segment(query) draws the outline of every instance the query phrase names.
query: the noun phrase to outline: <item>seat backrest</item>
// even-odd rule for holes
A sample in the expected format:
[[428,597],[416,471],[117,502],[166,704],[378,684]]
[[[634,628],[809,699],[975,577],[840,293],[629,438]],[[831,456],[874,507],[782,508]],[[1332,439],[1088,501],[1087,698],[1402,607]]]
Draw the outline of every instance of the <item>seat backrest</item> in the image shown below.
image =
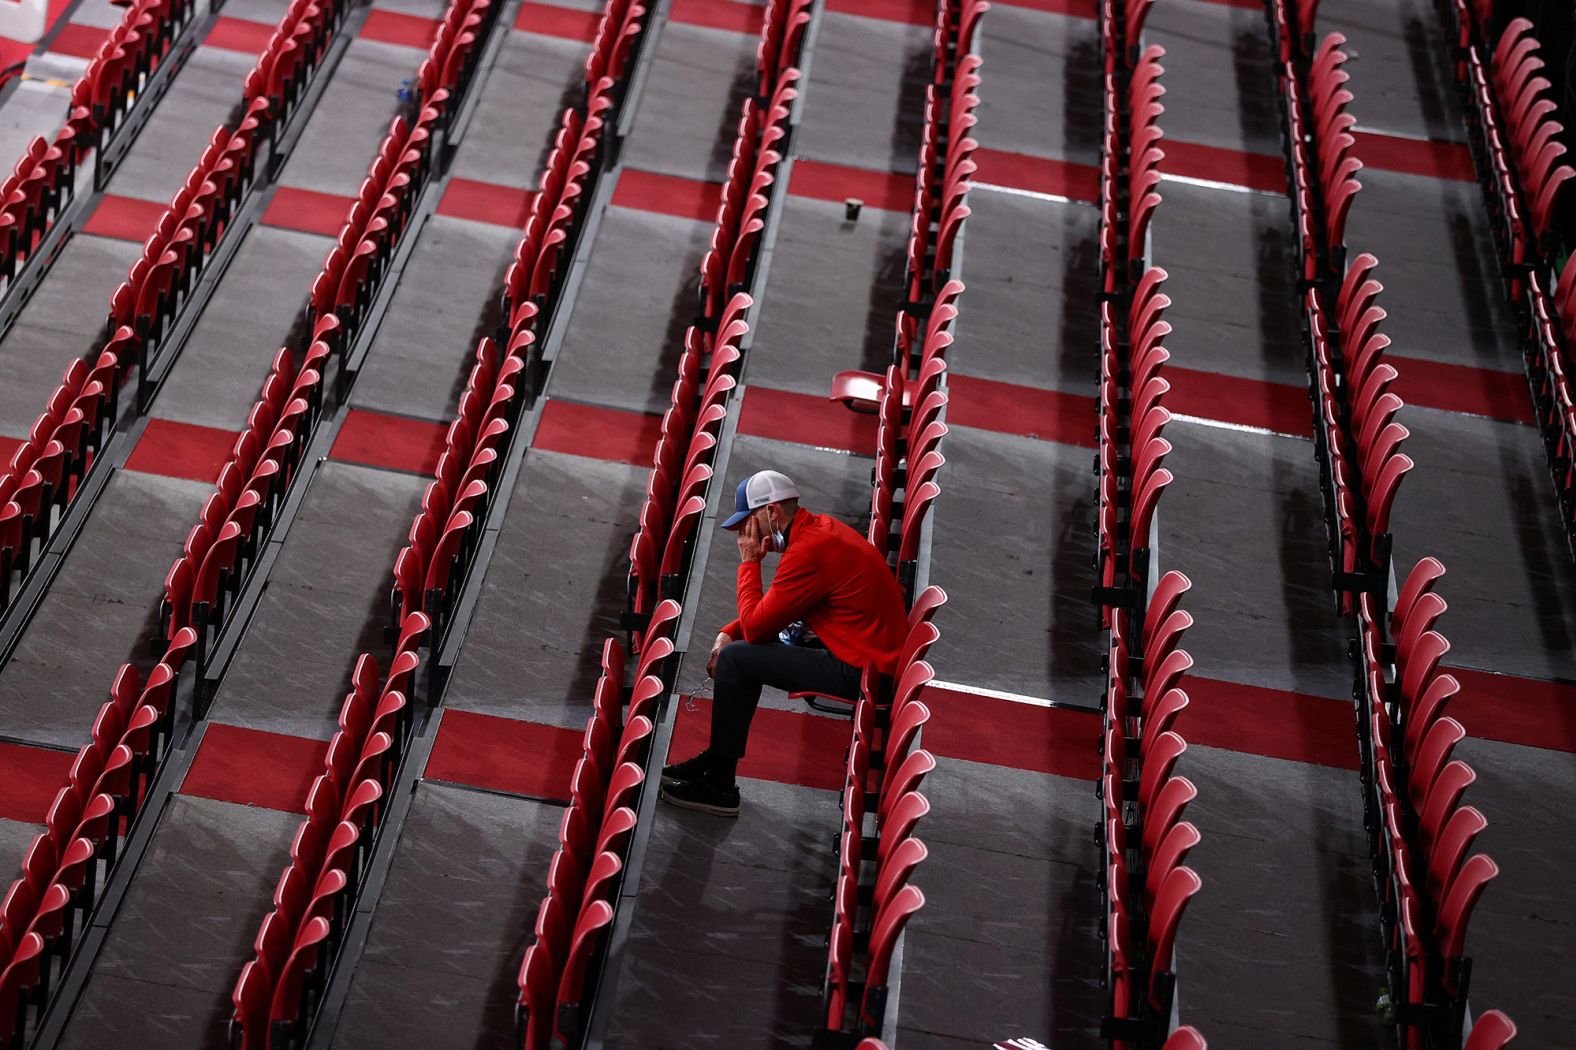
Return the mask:
[[633,762],[625,761],[615,769],[609,784],[603,811],[608,814],[621,807],[635,808],[634,804],[641,785],[645,778],[644,770]]
[[547,946],[540,941],[527,948],[518,977],[519,1003],[525,1017],[524,1050],[548,1050],[551,1037],[553,1004],[558,975]]
[[870,1016],[873,990],[887,988],[891,958],[897,938],[908,921],[925,903],[924,895],[916,886],[909,884],[898,890],[880,913],[876,915],[870,941],[864,1004],[861,1009],[867,1025],[878,1025],[881,1019]]
[[1170,778],[1172,770],[1177,760],[1187,749],[1187,743],[1176,732],[1169,731],[1159,734],[1145,759],[1140,776],[1138,802],[1141,815],[1147,818],[1148,812],[1159,789]]
[[294,1022],[299,1014],[301,987],[305,974],[316,966],[319,947],[329,938],[330,928],[328,921],[320,916],[306,922],[298,932],[293,947],[275,987],[269,1013],[270,1023]]
[[1168,874],[1183,863],[1189,851],[1202,840],[1196,826],[1184,821],[1175,824],[1165,833],[1148,864],[1144,878],[1145,900],[1152,906],[1162,883]]
[[888,783],[878,810],[878,823],[884,827],[889,818],[896,800],[917,789],[924,777],[935,768],[936,763],[932,754],[922,748],[912,752],[906,757]]
[[873,898],[874,912],[878,916],[884,913],[888,904],[896,892],[907,884],[914,870],[928,856],[928,849],[920,839],[911,837],[905,839],[883,859],[879,867]]
[[883,792],[890,786],[897,770],[912,748],[921,728],[930,719],[931,713],[924,703],[917,700],[907,704],[896,713],[891,727],[887,735],[884,757],[887,763],[882,786]]
[[1446,887],[1453,885],[1461,869],[1463,861],[1476,838],[1488,825],[1482,813],[1472,806],[1464,806],[1455,811],[1439,832],[1428,855],[1427,888],[1430,899],[1440,900]]
[[[582,911],[575,924],[568,953],[556,996],[557,1014],[561,1019],[564,1006],[582,1003],[588,965],[591,957],[600,946],[613,919],[613,909],[607,901],[599,900],[593,902]],[[568,1044],[571,1036],[559,1030],[556,1034]]]
[[1490,1010],[1475,1019],[1465,1044],[1463,1050],[1500,1050],[1512,1041],[1517,1032],[1516,1027],[1507,1015],[1497,1010]]
[[1458,960],[1463,954],[1467,926],[1472,910],[1486,885],[1500,873],[1497,865],[1488,855],[1480,853],[1467,860],[1444,890],[1444,895],[1439,905],[1437,924],[1439,950],[1447,960]]
[[633,830],[638,820],[636,812],[628,806],[609,811],[598,832],[595,847],[598,854],[609,852],[622,857],[628,849]]
[[611,900],[619,876],[623,869],[622,862],[618,855],[608,852],[598,853],[592,863],[583,892],[582,904],[586,905],[596,901],[606,901]]
[[1207,1050],[1207,1043],[1198,1031],[1190,1026],[1183,1026],[1174,1031],[1164,1044],[1163,1050]]
[[1175,867],[1161,881],[1152,906],[1149,930],[1151,968],[1149,993],[1152,1004],[1157,1004],[1156,992],[1160,975],[1171,970],[1173,950],[1177,926],[1188,902],[1202,887],[1202,880],[1188,867]]
[[889,812],[888,821],[881,835],[878,852],[878,861],[884,863],[893,850],[910,836],[919,819],[929,812],[930,805],[926,796],[917,791],[909,791],[893,803]]

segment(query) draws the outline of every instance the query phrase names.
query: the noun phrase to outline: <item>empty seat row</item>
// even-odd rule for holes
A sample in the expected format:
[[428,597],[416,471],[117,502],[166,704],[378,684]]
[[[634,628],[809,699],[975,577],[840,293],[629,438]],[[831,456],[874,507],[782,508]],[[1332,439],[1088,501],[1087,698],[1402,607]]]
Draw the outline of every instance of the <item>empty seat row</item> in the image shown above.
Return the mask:
[[76,933],[86,927],[99,890],[107,880],[147,790],[168,750],[180,672],[197,639],[186,629],[176,635],[144,683],[133,664],[123,665],[94,721],[90,741],[77,752],[67,779],[43,818],[46,830],[35,838],[24,855],[22,876],[11,884],[0,906],[0,1047],[16,1050],[28,1043],[29,1030],[48,1008],[51,992],[70,961]]
[[1566,129],[1559,117],[1552,84],[1543,74],[1545,67],[1531,21],[1518,17],[1507,26],[1492,50],[1489,73],[1492,81],[1492,99],[1498,111],[1499,126],[1508,142],[1509,160],[1514,166],[1533,237],[1544,242],[1549,236],[1565,185],[1576,177],[1576,171],[1562,159],[1567,151],[1563,141]]
[[1454,746],[1467,736],[1464,726],[1446,713],[1461,685],[1440,667],[1450,644],[1436,628],[1448,605],[1435,589],[1445,570],[1435,558],[1424,558],[1408,574],[1388,615],[1373,595],[1361,596],[1359,614],[1361,674],[1358,694],[1366,824],[1374,845],[1390,977],[1403,1047],[1461,1046],[1471,968],[1464,946],[1471,912],[1488,882],[1498,874],[1497,864],[1485,853],[1470,854],[1474,840],[1488,824],[1481,811],[1461,801],[1476,775],[1468,764],[1451,756]]
[[1509,293],[1526,323],[1523,334],[1534,412],[1543,439],[1568,541],[1576,545],[1576,395],[1572,389],[1569,354],[1576,345],[1576,270],[1566,255],[1569,223],[1566,187],[1574,171],[1564,158],[1567,128],[1548,78],[1533,24],[1524,17],[1507,21],[1491,0],[1457,0],[1448,8],[1456,23],[1456,71],[1463,93],[1472,149]]
[[1159,117],[1164,113],[1161,59],[1166,52],[1158,44],[1145,48],[1131,68],[1117,64],[1101,80],[1104,105],[1100,178],[1100,251],[1105,293],[1112,294],[1142,271],[1147,252],[1148,225],[1159,203],[1160,165],[1164,157]]
[[[234,593],[291,479],[321,407],[319,370],[328,353],[316,342],[300,367],[289,347],[280,351],[250,418],[167,579],[157,644],[164,654],[144,684],[131,664],[123,666],[46,820],[48,845],[35,844],[0,919],[0,1008],[0,1044],[22,1043],[31,1014],[47,1008],[53,963],[62,972],[70,959],[73,914],[90,914],[97,889],[115,862],[117,840],[127,834],[171,744],[176,689],[182,668],[193,656],[192,710],[202,714],[203,659],[207,642],[223,621],[225,595]],[[36,430],[53,436],[15,491],[44,488],[39,506],[50,509],[49,485],[55,486],[54,504],[63,505],[103,437],[98,424],[113,414],[113,391],[119,387],[116,352],[104,351],[94,371],[78,361],[68,373]],[[211,245],[236,195],[235,184],[249,179],[259,125],[272,110],[267,100],[257,100],[236,132],[217,134],[150,241],[162,260],[174,253],[168,245]],[[73,428],[74,470],[44,476],[37,460],[63,461],[63,429]]]
[[[1342,613],[1355,612],[1355,594],[1382,587],[1389,570],[1389,517],[1401,482],[1414,463],[1399,449],[1410,433],[1395,419],[1403,403],[1393,388],[1400,373],[1384,356],[1390,341],[1379,329],[1387,314],[1377,303],[1384,286],[1374,277],[1377,260],[1367,252],[1348,260],[1344,240],[1344,217],[1360,187],[1354,176],[1361,164],[1353,154],[1355,117],[1347,110],[1354,97],[1346,87],[1341,35],[1329,34],[1307,58],[1299,51],[1279,67],[1289,174],[1305,290],[1303,300],[1306,363],[1313,392],[1315,451],[1320,467],[1333,581]],[[1284,40],[1291,31],[1285,2],[1276,5],[1276,32]]]
[[[1345,222],[1361,185],[1356,177],[1363,165],[1355,155],[1355,118],[1346,108],[1354,97],[1344,86],[1350,77],[1343,68],[1347,60],[1342,34],[1332,33],[1319,42],[1307,67],[1306,88],[1293,74],[1283,77],[1297,97],[1291,117],[1292,129],[1291,180],[1294,191],[1294,208],[1304,261],[1303,280],[1312,283],[1324,273],[1340,274],[1345,263]],[[1322,229],[1316,231],[1312,223],[1322,218]]]
[[1110,1046],[1124,1050],[1205,1045],[1195,1029],[1176,1027],[1178,997],[1173,948],[1180,919],[1203,882],[1184,860],[1202,836],[1181,816],[1197,790],[1174,770],[1187,745],[1175,725],[1190,703],[1181,681],[1193,661],[1179,643],[1193,619],[1177,605],[1191,585],[1179,572],[1160,573],[1155,561],[1157,509],[1173,474],[1162,465],[1172,449],[1163,432],[1172,417],[1165,404],[1169,296],[1163,291],[1166,271],[1149,265],[1148,228],[1161,203],[1163,48],[1141,45],[1145,2],[1122,6],[1108,2],[1099,8],[1105,64],[1099,232],[1102,299],[1099,305],[1099,382],[1096,428],[1095,600],[1106,635],[1097,839],[1102,845],[1101,904],[1105,1000],[1100,1033]]
[[880,1036],[886,1024],[892,953],[905,923],[925,904],[924,894],[910,880],[929,852],[915,833],[919,821],[931,808],[920,787],[925,776],[936,767],[935,758],[920,746],[920,735],[932,712],[918,697],[936,674],[924,657],[940,636],[932,618],[947,600],[941,588],[929,587],[916,598],[910,610],[906,640],[896,669],[890,678],[868,672],[853,713],[853,726],[841,799],[841,823],[837,837],[837,864],[823,1001],[825,1032]]
[[[372,657],[362,654],[318,785],[325,798],[320,815],[311,809],[296,842],[328,844],[292,855],[271,915],[258,933],[254,955],[235,985],[232,1041],[246,1047],[293,1047],[306,1038],[338,951],[383,809],[381,802],[397,779],[409,739],[409,704],[415,700],[421,647],[436,648],[499,474],[500,446],[517,422],[525,400],[521,385],[539,314],[551,313],[558,282],[548,278],[540,294],[523,297],[507,282],[503,293],[508,332],[481,340],[442,453],[410,529],[410,543],[396,555],[389,632],[395,648],[389,679],[380,690]],[[346,228],[313,288],[319,334],[351,331],[364,316],[388,258],[368,242],[404,228],[412,201],[427,177],[441,112],[464,86],[466,62],[480,50],[479,28],[487,23],[486,0],[471,4],[456,3],[440,25],[423,71],[443,70],[443,80],[422,80],[429,101],[413,128],[397,119],[346,222]],[[580,110],[566,111],[516,256],[516,268],[551,273],[557,265],[525,256],[551,222],[560,235],[539,251],[557,257],[559,241],[578,233],[576,198],[588,195],[604,119],[612,105],[605,77]],[[284,888],[289,881],[315,889],[292,905]],[[313,342],[324,360],[331,353],[327,342]]]
[[1195,785],[1174,771],[1188,744],[1174,727],[1190,701],[1180,682],[1194,662],[1180,643],[1193,618],[1178,606],[1191,582],[1174,570],[1161,577],[1144,606],[1115,608],[1109,630],[1103,710],[1102,771],[1097,794],[1101,800],[1102,882],[1107,1001],[1102,1033],[1117,1050],[1159,1047],[1172,1032],[1177,996],[1173,954],[1177,929],[1186,906],[1203,885],[1198,875],[1184,864],[1189,851],[1202,840],[1197,827],[1182,819],[1184,809],[1197,795]]
[[752,281],[761,237],[771,208],[783,193],[776,174],[789,143],[790,119],[800,73],[794,64],[812,4],[805,0],[774,0],[765,9],[758,52],[761,75],[774,78],[759,84],[759,97],[744,99],[710,242],[701,264],[695,317],[684,333],[677,375],[665,410],[635,534],[631,541],[627,586],[628,622],[636,632],[661,599],[679,596],[693,555],[696,529],[707,505],[718,437],[737,378],[752,300],[746,292]]
[[80,163],[103,146],[118,128],[191,19],[196,5],[189,0],[135,0],[109,32],[72,88],[67,120],[51,141],[39,136],[31,141],[0,192],[0,277],[8,291],[21,266],[33,259],[39,245],[75,194]]
[[[429,172],[431,137],[440,124],[448,93],[439,91],[410,126],[401,116],[394,119],[356,202],[351,206],[336,245],[312,285],[313,323],[305,351],[287,345],[279,351],[243,429],[177,559],[166,576],[159,620],[166,637],[189,626],[198,633],[198,669],[204,668],[208,644],[225,620],[228,599],[239,593],[249,568],[302,464],[302,458],[322,417],[325,402],[324,377],[337,353],[344,376],[344,359]],[[354,270],[343,263],[345,244],[355,244],[358,263]],[[323,287],[335,288],[338,297],[323,296]]]
[[314,779],[306,799],[306,816],[293,837],[288,861],[254,941],[254,957],[244,964],[233,992],[229,1042],[240,1050],[282,1050],[303,1045],[354,907],[400,765],[411,738],[412,706],[417,699],[422,648],[429,644],[430,620],[415,611],[404,622],[385,678],[370,653],[359,656],[324,761],[323,771]]
[[[159,640],[165,656],[140,692],[130,664],[117,676],[111,700],[95,723],[92,741],[82,750],[57,807],[62,834],[92,820],[94,856],[112,864],[114,837],[128,828],[169,745],[174,685],[189,652],[194,656],[193,710],[203,714],[202,685],[206,646],[224,622],[227,598],[236,593],[297,469],[322,409],[322,374],[332,350],[328,339],[354,319],[321,315],[300,365],[292,348],[281,349],[241,434],[166,581]],[[183,217],[182,223],[162,222],[142,260],[154,249],[165,263],[175,253],[170,244],[209,245],[219,237],[207,215],[227,213],[233,182],[249,177],[258,124],[272,112],[268,99],[258,99],[236,134],[216,136],[196,171],[166,215]],[[397,119],[378,161],[429,149],[428,132],[440,112],[428,105],[412,130]],[[21,959],[12,988],[25,988],[28,1001],[41,1007],[48,1001],[48,958],[40,970]],[[28,920],[24,903],[34,898],[20,892],[1,930],[20,948],[27,930],[39,922],[50,899],[38,898],[39,917]],[[91,910],[93,882],[79,880],[68,888],[81,911]],[[407,617],[401,643],[408,644],[425,630],[425,617]],[[71,941],[41,936],[41,943],[65,961]],[[104,807],[112,807],[107,836],[102,830]],[[394,187],[392,171],[385,188],[398,193],[411,179]],[[89,391],[95,381],[84,375],[77,380]],[[157,306],[132,318],[157,317]],[[439,90],[433,96],[440,107],[448,93]],[[425,171],[421,171],[410,192],[419,191]],[[346,226],[358,228],[355,207]],[[235,143],[244,138],[245,149],[237,153]],[[294,7],[286,19],[303,17]],[[68,421],[83,410],[74,407]]]
[[[181,304],[197,285],[202,269],[253,186],[259,154],[293,112],[299,85],[317,62],[350,5],[344,3],[320,4],[319,0],[294,0],[246,81],[242,119],[235,126],[221,125],[161,215],[127,277],[111,295],[105,345],[84,359],[73,361],[0,480],[0,607],[9,604],[14,573],[24,577],[33,561],[35,544],[45,545],[120,415],[119,392],[135,368],[138,380],[135,410],[145,409],[149,365],[172,329]],[[298,50],[289,75],[275,82],[259,72],[279,65],[281,50]]]
[[396,556],[388,626],[392,632],[410,611],[423,610],[434,619],[436,637],[442,638],[480,540],[502,468],[502,459],[527,400],[527,369],[540,324],[550,316],[602,162],[605,123],[612,115],[613,100],[605,84],[588,98],[586,115],[573,108],[565,110],[537,194],[503,286],[501,315],[509,327],[481,341],[454,419],[445,435],[444,447],[409,534],[409,543]]
[[1161,343],[1172,328],[1162,317],[1171,300],[1161,289],[1167,272],[1153,266],[1129,288],[1126,281],[1113,279],[1113,294],[1099,305],[1100,381],[1097,427],[1096,598],[1103,626],[1110,627],[1113,609],[1139,601],[1147,593],[1155,517],[1160,498],[1173,476],[1162,464],[1172,447],[1162,434],[1172,416],[1163,404],[1170,387],[1162,368],[1171,355]]
[[[1375,870],[1399,1042],[1409,1048],[1462,1045],[1466,997],[1464,939],[1472,905],[1498,869],[1487,855],[1465,856],[1484,821],[1476,809],[1458,805],[1474,774],[1463,762],[1450,762],[1450,751],[1466,731],[1443,712],[1460,685],[1439,666],[1450,645],[1433,628],[1446,605],[1433,588],[1444,567],[1431,557],[1417,563],[1389,609],[1390,559],[1389,513],[1399,483],[1413,464],[1398,448],[1410,432],[1396,419],[1403,402],[1391,389],[1399,374],[1383,354],[1390,342],[1378,329],[1387,314],[1377,303],[1382,286],[1373,276],[1378,261],[1365,252],[1348,261],[1328,211],[1350,205],[1329,195],[1330,171],[1352,171],[1350,93],[1344,86],[1342,38],[1331,33],[1307,55],[1297,51],[1280,69],[1294,205],[1300,228],[1313,236],[1299,239],[1307,285],[1304,300],[1307,358],[1335,591],[1341,611],[1354,616],[1360,772]],[[1275,26],[1283,41],[1291,30],[1285,0],[1277,0]]]
[[569,804],[560,823],[558,847],[549,863],[546,892],[537,911],[533,943],[527,948],[518,975],[517,1021],[523,1050],[576,1047],[582,1044],[597,990],[595,961],[605,946],[637,822],[659,702],[671,685],[674,646],[672,636],[683,610],[676,601],[664,600],[657,608],[646,631],[627,700],[624,693],[625,653],[618,639],[607,639],[579,758],[571,779]]

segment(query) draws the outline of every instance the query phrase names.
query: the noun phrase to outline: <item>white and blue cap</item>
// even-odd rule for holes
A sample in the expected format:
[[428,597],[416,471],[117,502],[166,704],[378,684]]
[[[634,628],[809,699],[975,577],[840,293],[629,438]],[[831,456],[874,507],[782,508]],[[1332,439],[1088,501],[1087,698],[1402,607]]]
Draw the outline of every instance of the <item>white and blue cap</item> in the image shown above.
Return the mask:
[[736,491],[736,512],[722,523],[722,528],[731,530],[739,528],[753,511],[770,504],[799,497],[799,493],[793,482],[784,474],[771,470],[763,470],[751,475],[739,484]]

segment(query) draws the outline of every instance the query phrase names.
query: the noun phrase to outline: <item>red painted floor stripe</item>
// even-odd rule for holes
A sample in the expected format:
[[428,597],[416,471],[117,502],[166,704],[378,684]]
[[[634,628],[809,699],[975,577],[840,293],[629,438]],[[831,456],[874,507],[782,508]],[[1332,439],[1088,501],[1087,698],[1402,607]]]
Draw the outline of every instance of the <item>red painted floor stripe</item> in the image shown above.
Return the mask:
[[[826,790],[840,790],[846,775],[846,755],[850,737],[850,723],[844,719],[780,709],[761,707],[754,716],[747,753],[737,770],[739,776]],[[668,761],[675,762],[692,757],[708,745],[710,731],[711,701],[681,696]]]
[[741,0],[673,0],[669,13],[669,21],[701,27],[731,31],[756,36],[761,30],[764,8]]
[[1102,723],[1098,713],[1062,708],[1050,708],[931,686],[925,687],[923,699],[933,714],[923,730],[923,745],[938,756],[1016,768],[1053,775],[1092,780],[1098,776],[1102,759],[1098,750]]
[[166,204],[105,193],[83,227],[83,233],[140,243],[145,242],[155,231],[159,221],[166,209]]
[[1455,667],[1446,667],[1461,682],[1462,690],[1449,704],[1446,713],[1460,721],[1472,737],[1570,753],[1576,752],[1576,684],[1546,681]]
[[611,201],[613,205],[712,223],[716,218],[722,190],[721,184],[627,168],[620,176]]
[[328,742],[222,724],[211,724],[180,788],[182,794],[289,812],[303,812],[310,785],[322,771]]
[[567,801],[574,767],[582,752],[583,731],[554,727],[530,722],[450,709],[445,713],[424,772],[424,777],[486,789]]
[[352,408],[340,428],[329,454],[335,460],[420,474],[430,474],[435,468],[444,446],[447,425],[431,421]]
[[1311,436],[1311,413],[1306,388],[1176,367],[1168,364],[1163,374],[1172,386],[1164,404],[1173,412],[1217,421],[1259,428],[1296,437]]
[[1521,374],[1431,361],[1387,353],[1386,358],[1400,373],[1393,389],[1405,402],[1423,407],[1483,416],[1502,421],[1532,424],[1531,406],[1525,380]]
[[425,50],[431,46],[439,24],[438,20],[384,9],[372,8],[359,34],[361,38],[379,42]]
[[640,466],[650,466],[661,428],[661,416],[550,399],[544,407],[532,444],[533,448]]
[[333,237],[338,235],[354,202],[353,197],[281,186],[274,193],[262,218],[264,225]]
[[949,423],[1089,448],[1095,447],[1096,405],[1094,398],[951,373],[949,377],[950,395],[947,418]]
[[576,10],[528,0],[521,7],[514,26],[517,30],[584,42],[593,42],[600,19],[600,12]]
[[65,782],[76,756],[74,752],[67,752],[0,741],[0,818],[29,823],[42,823],[54,798]]
[[48,46],[49,53],[81,58],[90,59],[95,55],[109,34],[109,30],[104,28],[74,23],[68,23]]
[[203,45],[254,55],[263,53],[277,26],[235,17],[221,16],[215,23],[209,34],[203,41]]
[[523,227],[529,215],[533,191],[456,177],[451,179],[437,208],[438,213],[446,216],[484,222],[516,229]]
[[975,177],[978,182],[1058,196],[1086,203],[1096,203],[1099,197],[1099,171],[1093,166],[1005,151],[980,148],[973,154],[979,169]]
[[1284,164],[1280,157],[1254,154],[1238,150],[1195,144],[1168,138],[1160,144],[1166,155],[1161,164],[1161,173],[1246,187],[1257,190],[1285,194],[1287,185]]
[[932,28],[936,22],[936,4],[927,0],[827,0],[826,11]]
[[1476,174],[1470,150],[1465,144],[1432,140],[1421,140],[1368,131],[1356,131],[1356,156],[1367,166],[1393,172],[1469,182],[1476,181]]
[[1249,754],[1346,769],[1357,769],[1358,759],[1354,707],[1347,701],[1190,676],[1181,685],[1192,703],[1178,720],[1177,731],[1191,744],[1215,747]]
[[236,432],[153,417],[148,423],[126,463],[126,469],[157,475],[203,482],[213,482],[228,461],[238,436]]
[[797,196],[840,203],[849,198],[858,198],[867,207],[906,213],[913,209],[916,188],[914,176],[876,171],[804,158],[795,160],[788,193]]
[[875,415],[856,413],[822,396],[752,386],[747,389],[739,421],[738,432],[747,435],[869,455],[874,455],[876,428]]

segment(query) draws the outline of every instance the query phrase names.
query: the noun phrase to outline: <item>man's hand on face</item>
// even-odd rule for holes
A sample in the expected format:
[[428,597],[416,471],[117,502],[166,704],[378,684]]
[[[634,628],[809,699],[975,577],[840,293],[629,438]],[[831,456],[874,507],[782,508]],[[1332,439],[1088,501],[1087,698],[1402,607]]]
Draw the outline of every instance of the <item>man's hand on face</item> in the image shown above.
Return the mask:
[[719,632],[710,651],[710,655],[707,667],[707,676],[715,679],[717,661],[722,650],[734,640],[727,632]]
[[763,534],[756,515],[751,515],[745,522],[739,533],[738,548],[741,562],[760,562],[768,551],[768,542]]

